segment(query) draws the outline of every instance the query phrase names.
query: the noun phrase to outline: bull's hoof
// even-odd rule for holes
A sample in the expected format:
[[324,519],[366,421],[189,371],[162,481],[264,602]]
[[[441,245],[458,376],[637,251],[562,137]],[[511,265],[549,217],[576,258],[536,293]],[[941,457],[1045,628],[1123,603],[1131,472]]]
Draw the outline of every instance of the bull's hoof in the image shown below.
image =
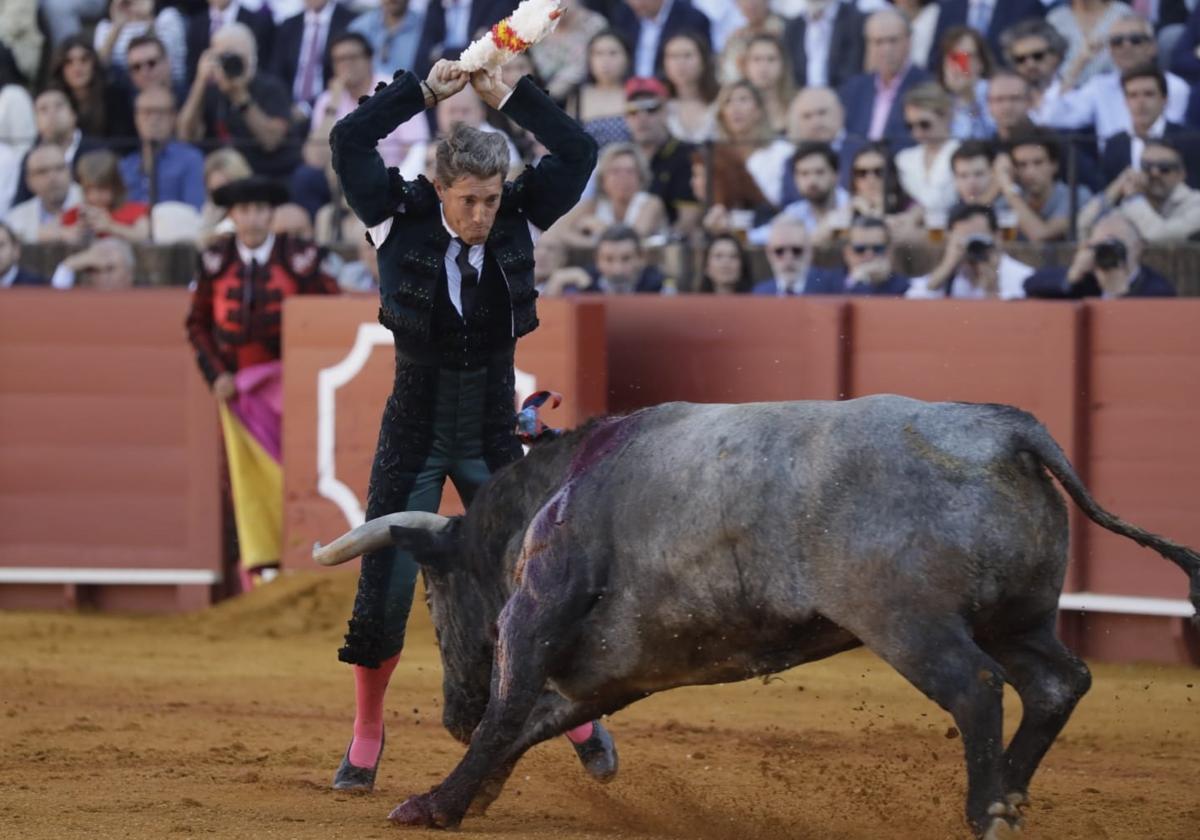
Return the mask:
[[995,802],[987,809],[989,820],[985,821],[986,829],[981,835],[982,840],[1014,840],[1021,836],[1021,826],[1018,810],[1014,802]]
[[611,736],[599,721],[594,721],[592,735],[585,741],[573,745],[581,763],[589,774],[598,781],[606,783],[615,778],[618,770],[618,757],[614,742]]
[[1008,807],[1009,816],[1019,816],[1021,813],[1030,803],[1028,796],[1024,792],[1016,791],[1006,794],[1005,801]]
[[983,836],[983,840],[1016,840],[1021,837],[1022,833],[1019,827],[1015,826],[1006,819],[997,817],[993,818],[987,830]]
[[413,795],[392,810],[388,817],[389,821],[396,825],[416,827],[449,829],[457,828],[461,820],[446,813],[437,807],[432,794]]

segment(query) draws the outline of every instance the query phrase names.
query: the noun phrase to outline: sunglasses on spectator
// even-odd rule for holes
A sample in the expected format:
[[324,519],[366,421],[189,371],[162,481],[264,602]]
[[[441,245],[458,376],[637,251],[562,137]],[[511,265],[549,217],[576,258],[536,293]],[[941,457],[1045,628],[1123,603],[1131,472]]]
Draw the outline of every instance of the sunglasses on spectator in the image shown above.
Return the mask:
[[803,256],[806,249],[802,246],[779,246],[771,249],[771,253],[778,258],[782,258],[789,255],[796,257]]
[[865,178],[869,176],[882,179],[884,175],[885,171],[883,167],[855,167],[853,170],[853,178]]
[[158,58],[151,58],[141,62],[132,62],[128,64],[128,69],[131,74],[138,73],[143,69],[152,70],[158,66],[160,59]]
[[931,130],[933,126],[933,122],[930,120],[921,119],[923,120],[909,121],[905,120],[905,124],[910,133],[919,129],[922,131],[927,131]]
[[1019,55],[1013,53],[1012,60],[1014,65],[1022,65],[1031,60],[1036,62],[1040,62],[1045,59],[1049,52],[1048,50],[1038,50]]
[[1121,47],[1127,44],[1131,46],[1139,46],[1147,43],[1151,40],[1150,36],[1143,34],[1130,34],[1128,35],[1116,35],[1110,37],[1108,43],[1111,48]]
[[1152,174],[1168,175],[1177,171],[1181,168],[1179,163],[1167,161],[1152,161],[1142,160],[1141,165],[1142,171],[1148,174]]
[[851,251],[857,255],[862,255],[870,253],[877,255],[882,255],[887,252],[888,244],[850,244]]
[[627,104],[625,110],[626,115],[631,116],[641,113],[653,114],[658,112],[662,108],[662,103],[655,100],[642,100],[633,102]]

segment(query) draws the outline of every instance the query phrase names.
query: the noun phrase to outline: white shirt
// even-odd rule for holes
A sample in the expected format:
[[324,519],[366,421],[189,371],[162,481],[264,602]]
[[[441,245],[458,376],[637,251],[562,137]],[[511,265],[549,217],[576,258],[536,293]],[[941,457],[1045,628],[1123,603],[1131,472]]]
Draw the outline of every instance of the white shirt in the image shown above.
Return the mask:
[[52,288],[59,290],[68,290],[74,287],[76,279],[76,273],[62,261],[56,268],[51,277],[50,284]]
[[470,38],[469,28],[471,8],[471,0],[442,0],[444,9],[445,27],[445,38],[444,47],[464,47],[468,45]]
[[896,154],[894,159],[899,180],[906,193],[923,208],[929,222],[937,218],[944,219],[949,210],[958,201],[951,164],[951,157],[961,144],[958,140],[949,140],[942,145],[927,170],[925,166],[925,150],[919,145],[906,148]]
[[21,169],[21,160],[17,153],[6,144],[0,143],[0,218],[9,212],[19,184]]
[[[1062,129],[1080,128],[1093,124],[1102,149],[1106,140],[1123,131],[1132,134],[1132,120],[1126,104],[1118,73],[1100,73],[1077,89],[1063,94],[1057,80],[1044,94],[1041,107],[1029,114],[1035,123]],[[1190,95],[1190,87],[1184,80],[1172,73],[1166,73],[1168,96],[1164,112],[1168,121],[1183,125]]]
[[652,19],[639,18],[639,34],[634,59],[635,75],[641,77],[655,77],[655,64],[663,28],[675,0],[665,0],[657,16]]
[[[22,242],[31,243],[37,242],[40,228],[57,215],[47,212],[39,197],[34,195],[11,209],[5,219]],[[71,209],[82,202],[82,192],[77,183],[71,183],[62,210]]]
[[82,136],[82,131],[77,128],[73,134],[70,144],[64,148],[64,156],[69,166],[73,164],[81,142]]
[[805,37],[806,72],[807,86],[816,87],[824,87],[828,85],[828,60],[832,39],[834,19],[838,10],[838,3],[829,3],[823,9],[819,19],[814,20],[811,12],[806,12],[804,16],[806,20]]
[[990,25],[994,10],[993,0],[968,0],[967,25],[981,33],[986,33]]
[[[913,278],[905,297],[913,299],[941,299],[945,298],[968,299],[986,299],[990,296],[975,286],[959,271],[950,282],[950,292],[948,296],[944,287],[933,290],[928,289],[929,275]],[[998,298],[1004,300],[1020,299],[1025,297],[1024,283],[1027,278],[1034,273],[1035,269],[1001,253],[998,269]]]
[[275,237],[272,232],[261,245],[254,249],[250,249],[243,245],[240,240],[235,240],[235,242],[239,257],[244,265],[249,266],[252,260],[257,261],[259,266],[265,265],[269,260],[275,241]]
[[751,153],[746,161],[745,167],[766,199],[774,206],[780,206],[784,170],[795,151],[795,146],[786,140],[776,139],[766,146]]
[[[1131,135],[1131,167],[1135,170],[1140,171],[1141,158],[1145,147],[1145,140],[1135,135]],[[1165,115],[1160,115],[1160,117],[1153,123],[1148,132],[1149,138],[1154,139],[1162,138],[1165,131],[1165,126],[1167,121]]]
[[925,68],[932,47],[941,8],[938,3],[930,3],[922,8],[910,23],[911,31],[910,63]]
[[305,62],[314,48],[312,40],[316,40],[315,52],[317,65],[314,69],[314,90],[319,93],[323,87],[323,57],[336,1],[330,0],[320,12],[304,11],[304,29],[293,88],[293,98],[298,101],[306,100],[303,89]]
[[710,22],[711,38],[714,55],[720,55],[729,37],[736,31],[745,26],[747,22],[737,5],[729,0],[692,0],[692,6],[704,13]]
[[230,2],[224,10],[218,10],[215,6],[209,5],[210,35],[222,27],[237,22],[237,16],[240,9],[239,2]]

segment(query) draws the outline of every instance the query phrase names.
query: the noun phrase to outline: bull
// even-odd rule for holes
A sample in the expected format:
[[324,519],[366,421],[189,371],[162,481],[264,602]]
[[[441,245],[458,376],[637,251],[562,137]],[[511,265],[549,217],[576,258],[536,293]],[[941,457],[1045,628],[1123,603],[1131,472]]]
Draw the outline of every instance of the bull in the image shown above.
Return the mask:
[[[996,839],[1019,829],[1032,776],[1092,681],[1087,666],[1056,638],[1056,614],[1068,558],[1068,512],[1050,474],[1093,521],[1161,554],[1189,574],[1191,602],[1200,608],[1200,553],[1126,523],[1097,505],[1050,434],[1033,416],[1007,405],[928,403],[891,395],[847,401],[722,405],[666,404],[593,422],[544,444],[491,478],[462,518],[403,512],[368,522],[313,553],[317,562],[329,566],[392,543],[412,551],[421,565],[444,668],[444,725],[469,749],[443,783],[398,805],[388,817],[397,824],[451,828],[491,804],[521,756],[536,744],[661,690],[766,675],[865,645],[951,715],[962,735],[967,774],[966,818],[975,835]],[[1024,716],[1006,747],[1002,737],[1002,692],[1007,681],[1020,695]]]

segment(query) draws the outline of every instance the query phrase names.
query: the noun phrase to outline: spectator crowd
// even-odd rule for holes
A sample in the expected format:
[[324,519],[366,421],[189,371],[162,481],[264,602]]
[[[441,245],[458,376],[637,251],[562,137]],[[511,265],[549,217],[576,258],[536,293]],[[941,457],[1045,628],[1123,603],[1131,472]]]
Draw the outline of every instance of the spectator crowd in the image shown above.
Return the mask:
[[[917,297],[1138,296],[1175,294],[1175,283],[1140,262],[1145,249],[1200,236],[1200,3],[1183,0],[561,0],[566,12],[552,35],[504,67],[507,82],[529,74],[599,142],[602,154],[583,200],[538,240],[537,271],[542,294],[631,293],[875,294]],[[371,291],[379,278],[373,253],[332,174],[328,137],[334,124],[402,68],[424,76],[439,57],[455,58],[468,43],[517,6],[514,0],[8,0],[0,32],[0,285],[132,285],[136,245],[184,241],[203,247],[230,233],[233,224],[211,194],[227,183],[255,174],[287,186],[289,201],[274,209],[273,231],[336,249],[346,260],[334,269],[343,290]],[[379,143],[380,156],[406,179],[429,173],[438,139],[460,121],[507,137],[513,174],[545,153],[537,140],[485,105],[469,87],[399,127]],[[1078,243],[1069,266],[1029,267],[1005,252],[1013,241]],[[64,242],[73,253],[47,279],[17,268],[22,245]],[[941,257],[924,277],[899,272],[896,247],[923,243],[941,248]],[[817,248],[840,255],[840,268],[813,267]],[[694,273],[660,257],[671,250],[696,258]]]

